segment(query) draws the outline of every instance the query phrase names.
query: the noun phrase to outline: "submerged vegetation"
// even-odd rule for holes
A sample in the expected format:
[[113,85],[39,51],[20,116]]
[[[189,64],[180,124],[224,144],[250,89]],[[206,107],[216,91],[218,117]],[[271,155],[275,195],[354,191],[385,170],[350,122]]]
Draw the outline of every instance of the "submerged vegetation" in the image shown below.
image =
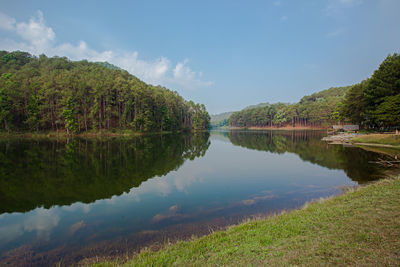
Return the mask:
[[400,264],[400,223],[398,219],[400,215],[400,178],[384,180],[353,190],[341,196],[307,205],[302,209],[264,219],[254,220],[232,227],[226,231],[217,232],[205,237],[166,246],[156,253],[146,249],[125,263],[112,262],[93,264],[93,266],[167,266],[171,265],[180,266],[194,265],[199,266],[224,265],[249,266],[259,266],[263,265],[272,266],[325,266],[329,265],[376,266],[396,266]]
[[194,130],[201,130],[208,129],[210,119],[204,105],[185,100],[175,92],[159,86],[153,86],[145,83],[127,72],[107,63],[92,63],[85,60],[74,62],[67,59],[58,57],[49,58],[44,55],[36,57],[24,52],[12,52],[0,51],[0,130],[7,131],[67,131],[67,133],[78,133],[96,130],[130,129],[136,132],[152,132]]

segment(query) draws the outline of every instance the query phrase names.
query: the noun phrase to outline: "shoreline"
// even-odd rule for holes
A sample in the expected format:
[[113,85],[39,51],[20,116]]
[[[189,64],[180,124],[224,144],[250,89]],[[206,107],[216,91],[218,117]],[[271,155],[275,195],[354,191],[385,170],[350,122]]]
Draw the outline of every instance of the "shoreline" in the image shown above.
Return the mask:
[[385,179],[355,188],[349,188],[344,194],[326,199],[322,199],[306,204],[300,209],[295,210],[266,218],[252,220],[230,227],[226,230],[218,231],[202,237],[165,245],[157,251],[146,249],[131,257],[114,261],[97,261],[93,259],[87,259],[81,263],[91,266],[118,266],[122,264],[126,266],[185,265],[228,265],[234,263],[240,266],[249,265],[271,265],[275,266],[302,265],[312,266],[333,265],[398,265],[400,261],[398,253],[400,249],[400,223],[398,219],[400,215],[400,176]]
[[363,146],[380,147],[389,148],[400,149],[400,135],[392,134],[356,134],[345,133],[337,135],[333,135],[322,138],[322,141],[326,141],[329,144],[335,145],[337,144],[346,145]]
[[76,134],[68,134],[65,132],[13,132],[8,133],[6,132],[0,132],[0,139],[6,139],[19,138],[30,139],[53,138],[98,138],[129,137],[135,137],[156,135],[160,135],[178,133],[195,133],[204,132],[207,130],[197,131],[173,131],[151,132],[138,132],[127,130],[120,131],[108,131],[88,132],[84,132]]
[[281,130],[283,131],[302,130],[315,130],[317,131],[328,130],[328,128],[320,127],[290,127],[284,126],[286,127],[232,127],[229,129],[226,130],[233,130],[231,131],[238,130],[251,130],[258,131],[269,130],[267,131],[273,130],[277,131]]

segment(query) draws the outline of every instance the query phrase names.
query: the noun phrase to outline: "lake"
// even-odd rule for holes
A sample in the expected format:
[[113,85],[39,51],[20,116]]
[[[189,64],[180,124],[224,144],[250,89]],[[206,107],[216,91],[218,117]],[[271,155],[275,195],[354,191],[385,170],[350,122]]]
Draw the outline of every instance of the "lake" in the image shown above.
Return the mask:
[[372,162],[385,156],[355,147],[344,147],[340,145],[328,145],[320,140],[327,132],[320,131],[234,131],[192,134],[169,134],[127,138],[36,140],[20,139],[0,140],[0,265],[23,266],[38,266],[59,263],[67,265],[89,258],[124,257],[146,246],[156,249],[167,242],[203,235],[250,218],[269,215],[301,207],[306,202],[325,197],[340,194],[344,187],[361,184],[384,177],[387,170]]

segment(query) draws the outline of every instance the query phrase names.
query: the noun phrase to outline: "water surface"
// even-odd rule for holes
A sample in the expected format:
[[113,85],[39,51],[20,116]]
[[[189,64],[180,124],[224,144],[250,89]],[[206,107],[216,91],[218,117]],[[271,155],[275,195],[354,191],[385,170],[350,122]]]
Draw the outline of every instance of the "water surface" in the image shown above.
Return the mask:
[[102,140],[84,139],[62,140],[0,140],[0,265],[42,265],[61,263],[66,265],[97,256],[119,256],[132,253],[144,246],[156,246],[164,242],[208,233],[252,216],[265,215],[299,207],[308,201],[341,193],[340,187],[360,184],[383,177],[385,171],[372,162],[382,155],[352,147],[330,146],[320,141],[325,132],[311,131],[236,132],[215,132],[192,135],[176,134],[129,138],[117,138]]

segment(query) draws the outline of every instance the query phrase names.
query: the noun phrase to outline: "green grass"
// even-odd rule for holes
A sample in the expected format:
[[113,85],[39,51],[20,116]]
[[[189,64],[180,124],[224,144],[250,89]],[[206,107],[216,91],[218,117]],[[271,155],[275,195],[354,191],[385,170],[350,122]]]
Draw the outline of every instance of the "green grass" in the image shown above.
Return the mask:
[[263,219],[249,221],[224,231],[214,233],[204,237],[167,245],[156,253],[146,249],[123,264],[115,262],[96,263],[91,266],[233,266],[382,266],[400,266],[400,178],[393,178],[380,181],[348,192],[340,196],[306,205],[302,209]]
[[351,141],[357,143],[365,143],[382,144],[387,145],[400,146],[400,135],[390,134],[367,134],[369,135],[364,135],[357,137],[353,138]]

